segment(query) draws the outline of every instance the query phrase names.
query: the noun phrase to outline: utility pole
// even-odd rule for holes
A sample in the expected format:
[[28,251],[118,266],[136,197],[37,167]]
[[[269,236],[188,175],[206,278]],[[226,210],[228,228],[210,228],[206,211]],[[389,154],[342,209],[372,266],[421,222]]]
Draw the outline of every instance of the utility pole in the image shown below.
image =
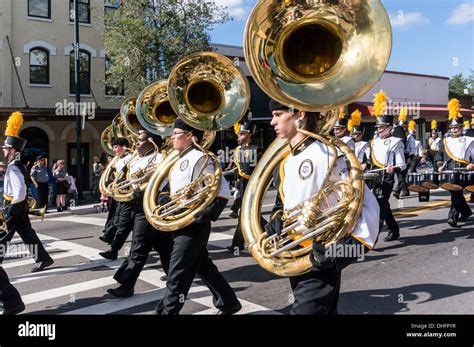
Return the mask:
[[76,108],[76,138],[77,154],[76,152],[77,160],[77,180],[78,184],[76,186],[78,190],[78,204],[82,199],[82,178],[81,171],[82,165],[81,140],[82,122],[80,108],[80,56],[79,33],[79,23],[78,4],[78,0],[74,0],[74,38],[75,60],[75,94]]

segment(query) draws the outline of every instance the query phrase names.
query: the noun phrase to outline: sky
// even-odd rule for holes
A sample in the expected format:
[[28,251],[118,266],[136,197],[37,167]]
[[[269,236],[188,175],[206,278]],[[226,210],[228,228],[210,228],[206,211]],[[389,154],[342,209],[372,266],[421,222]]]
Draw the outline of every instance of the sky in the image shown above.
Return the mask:
[[[392,24],[393,38],[392,53],[387,70],[425,74],[450,77],[461,72],[466,78],[470,73],[470,69],[474,70],[474,0],[381,0],[389,16]],[[212,43],[216,43],[242,46],[246,20],[257,0],[214,0],[218,5],[227,6],[228,13],[232,16],[232,21],[214,27],[210,34]]]

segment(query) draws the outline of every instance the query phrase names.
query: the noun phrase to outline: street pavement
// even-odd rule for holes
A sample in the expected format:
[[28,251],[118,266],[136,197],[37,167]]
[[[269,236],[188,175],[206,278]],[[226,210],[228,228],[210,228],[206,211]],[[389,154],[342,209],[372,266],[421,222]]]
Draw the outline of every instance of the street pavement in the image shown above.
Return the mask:
[[[390,242],[384,242],[387,231],[382,231],[375,249],[367,254],[364,260],[353,263],[343,271],[341,290],[338,308],[339,314],[472,314],[474,310],[474,216],[452,229],[446,222],[449,205],[449,194],[441,190],[432,192],[431,201],[427,203],[419,203],[417,194],[397,201],[392,196],[391,203],[401,227],[401,239]],[[163,294],[165,283],[159,279],[163,274],[157,253],[152,253],[137,283],[134,297],[123,299],[117,299],[106,293],[106,289],[117,286],[112,276],[131,246],[128,240],[116,261],[107,261],[97,254],[108,246],[98,239],[106,219],[107,213],[99,213],[90,205],[59,213],[48,213],[44,221],[32,219],[33,226],[55,260],[54,265],[47,270],[39,273],[30,273],[34,261],[26,254],[19,254],[12,248],[3,265],[13,283],[19,290],[27,307],[25,314],[152,314],[157,301]],[[243,305],[242,314],[288,314],[292,303],[292,295],[288,279],[279,277],[262,269],[246,250],[236,254],[229,252],[224,248],[230,244],[237,220],[229,217],[230,211],[227,207],[218,222],[214,223],[208,248],[212,259],[236,292]],[[217,310],[213,307],[211,294],[200,280],[196,278],[181,314],[214,314]],[[264,202],[264,212],[269,215],[276,191],[270,191]],[[21,240],[16,236],[13,241],[15,246],[21,245]]]

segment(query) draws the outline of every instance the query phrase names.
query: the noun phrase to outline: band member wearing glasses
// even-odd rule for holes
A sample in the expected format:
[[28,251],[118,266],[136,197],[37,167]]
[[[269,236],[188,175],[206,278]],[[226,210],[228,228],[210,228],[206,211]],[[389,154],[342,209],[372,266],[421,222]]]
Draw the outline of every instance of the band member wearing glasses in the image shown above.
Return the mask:
[[[169,256],[169,236],[165,233],[158,232],[150,225],[145,216],[143,208],[143,192],[138,189],[133,192],[133,199],[126,205],[122,206],[122,213],[129,214],[132,228],[132,241],[129,255],[127,257],[114,275],[114,279],[121,285],[116,288],[111,288],[106,291],[117,297],[129,297],[133,295],[136,282],[142,270],[146,263],[149,253],[153,248],[159,253],[161,264],[166,274],[168,270]],[[159,153],[162,143],[161,137],[152,134],[144,130],[140,130],[136,145],[138,156],[127,164],[127,178],[146,168],[149,165],[160,163],[163,159],[161,153]],[[159,149],[156,149],[152,142],[154,142]]]
[[[274,128],[278,137],[287,140],[291,148],[291,152],[274,171],[274,181],[279,193],[276,200],[271,220],[265,227],[267,235],[281,234],[287,211],[317,194],[322,187],[331,162],[335,154],[323,143],[298,131],[300,129],[315,131],[317,114],[301,111],[292,111],[286,106],[271,100],[270,107],[272,114],[271,124]],[[289,278],[294,297],[294,302],[290,314],[308,315],[313,314],[337,314],[337,306],[341,281],[341,270],[355,260],[354,256],[338,257],[329,253],[329,249],[313,240],[312,245],[311,261],[313,266],[309,272]],[[372,249],[376,241],[379,230],[379,209],[376,199],[367,187],[365,187],[362,211],[352,234],[338,242],[338,246],[366,251]],[[344,154],[338,152],[335,166],[331,168],[330,180],[334,182],[348,179],[348,170]],[[328,200],[332,203],[336,203],[338,197],[329,193]]]
[[[241,309],[241,305],[233,290],[209,257],[207,246],[211,229],[211,221],[216,221],[225,207],[230,196],[229,187],[223,176],[217,198],[201,213],[196,215],[194,223],[176,231],[170,232],[172,239],[172,249],[165,294],[159,301],[156,307],[156,313],[160,315],[177,315],[182,308],[196,274],[200,277],[212,293],[214,306],[219,309],[218,314],[233,314]],[[180,119],[176,119],[171,139],[174,149],[180,151],[180,157],[171,169],[169,173],[168,187],[169,193],[161,192],[158,198],[158,204],[162,205],[168,202],[177,191],[194,181],[203,167],[205,173],[214,173],[214,163],[210,161],[204,162],[206,158],[205,154],[194,146],[194,141],[199,142],[203,139],[203,132],[193,128]]]

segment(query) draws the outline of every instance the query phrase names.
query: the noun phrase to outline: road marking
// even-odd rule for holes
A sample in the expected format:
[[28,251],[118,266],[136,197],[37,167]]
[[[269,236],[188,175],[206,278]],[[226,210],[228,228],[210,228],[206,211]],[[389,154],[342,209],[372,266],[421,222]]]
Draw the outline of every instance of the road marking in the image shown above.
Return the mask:
[[44,279],[53,276],[59,275],[96,268],[101,266],[105,266],[111,269],[116,269],[120,266],[123,261],[122,258],[112,262],[104,259],[103,261],[96,261],[85,263],[79,264],[75,266],[69,266],[54,268],[36,273],[22,275],[10,278],[11,284],[16,284],[30,281],[40,279]]
[[[29,304],[65,296],[114,284],[117,282],[111,277],[108,277],[48,290],[37,293],[27,295],[23,297],[25,304]],[[59,239],[43,234],[37,234],[43,243],[47,244],[55,248],[69,251],[82,256],[91,260],[95,260],[100,259],[99,265],[103,265],[111,268],[116,267],[119,260],[113,261],[106,261],[98,255],[99,249],[94,248]],[[125,299],[116,299],[111,305],[102,306],[109,303],[102,303],[67,312],[76,312],[70,314],[92,314],[90,313],[104,314],[116,312],[137,306],[136,301],[126,301],[131,304],[124,303],[119,306],[116,304],[120,301],[125,301]],[[155,286],[162,290],[164,290],[166,283],[159,278],[165,274],[160,270],[152,269],[145,267],[141,273],[139,279]],[[212,307],[212,295],[207,287],[193,284],[188,297],[189,300],[207,303],[208,307]],[[272,310],[241,299],[240,300],[244,308],[248,306],[248,310],[253,312],[260,311],[271,314]],[[160,291],[158,296],[158,290],[153,294],[142,295],[139,301],[145,303],[159,300],[164,291]],[[219,233],[211,234],[217,241],[232,237],[229,235]],[[45,271],[46,276],[54,274],[54,270],[61,271],[60,269],[53,269]],[[14,280],[21,280],[23,277],[25,282],[27,277],[19,276]],[[82,268],[93,264],[83,264]],[[68,268],[65,271],[73,271]],[[92,265],[96,266],[97,262]]]
[[90,290],[93,290],[98,288],[116,284],[115,280],[111,277],[105,277],[89,281],[82,282],[62,287],[52,289],[44,291],[23,296],[22,295],[22,299],[25,304],[26,305],[57,298]]
[[[35,262],[33,258],[29,258],[22,260],[18,261],[10,260],[8,262],[4,262],[2,265],[3,268],[6,269],[22,266],[27,265],[34,264]],[[75,256],[76,255],[74,252],[70,251],[66,251],[61,253],[51,255],[51,257],[55,260],[63,258]]]

